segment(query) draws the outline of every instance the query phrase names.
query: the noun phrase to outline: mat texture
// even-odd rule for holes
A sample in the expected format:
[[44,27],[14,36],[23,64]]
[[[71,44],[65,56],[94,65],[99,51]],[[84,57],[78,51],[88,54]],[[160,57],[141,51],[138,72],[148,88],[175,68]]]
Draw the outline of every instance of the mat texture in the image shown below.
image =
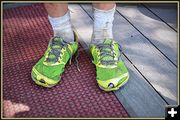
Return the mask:
[[128,117],[127,113],[115,96],[112,91],[107,93],[99,89],[96,82],[95,77],[95,68],[87,54],[83,51],[80,52],[79,58],[79,63],[81,71],[82,72],[78,72],[75,65],[75,59],[71,65],[67,65],[65,72],[62,77],[61,83],[54,87],[50,89],[41,87],[37,85],[32,81],[31,76],[31,70],[33,65],[38,61],[45,51],[48,44],[48,40],[52,37],[52,32],[51,27],[47,19],[47,14],[42,4],[33,4],[35,5],[15,8],[5,9],[3,15],[3,90],[4,112],[4,116],[19,117]]

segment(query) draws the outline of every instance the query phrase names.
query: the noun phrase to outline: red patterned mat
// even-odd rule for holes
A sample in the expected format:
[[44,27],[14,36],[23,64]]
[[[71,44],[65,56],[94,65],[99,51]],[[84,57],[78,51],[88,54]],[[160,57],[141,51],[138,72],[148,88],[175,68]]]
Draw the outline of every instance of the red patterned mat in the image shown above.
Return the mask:
[[99,89],[96,82],[95,77],[95,69],[90,59],[87,54],[83,51],[81,51],[79,57],[79,61],[81,72],[78,72],[75,65],[75,59],[71,65],[67,65],[65,72],[62,77],[61,83],[54,87],[50,89],[44,88],[37,85],[32,81],[31,76],[31,69],[34,64],[38,61],[45,51],[49,40],[52,34],[51,28],[49,23],[47,19],[47,14],[42,4],[38,4],[30,6],[15,8],[5,9],[3,15],[3,90],[4,116],[15,117],[128,117],[127,113],[115,96],[112,91],[107,93]]

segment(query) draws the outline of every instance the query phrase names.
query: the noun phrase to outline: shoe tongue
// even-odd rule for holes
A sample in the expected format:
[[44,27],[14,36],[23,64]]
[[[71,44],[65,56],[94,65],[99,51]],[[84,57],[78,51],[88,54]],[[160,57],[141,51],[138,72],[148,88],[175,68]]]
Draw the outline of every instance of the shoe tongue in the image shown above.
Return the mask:
[[112,44],[112,40],[110,39],[105,39],[103,43],[106,44]]
[[62,43],[62,39],[58,37],[55,37],[52,41],[52,43]]
[[61,38],[57,37],[56,37],[52,39],[51,44],[51,52],[49,54],[48,58],[52,59],[56,59],[56,58],[60,53],[60,49],[62,48],[63,44],[63,42]]
[[[112,50],[109,48],[105,47],[102,49],[104,53],[112,54]],[[106,55],[106,56],[101,59],[105,61],[113,60],[113,57],[109,55]],[[111,45],[112,44],[112,40],[110,39],[105,39],[103,43],[103,44],[108,45]],[[111,46],[109,46],[109,47],[110,47]]]
[[60,37],[56,37],[52,39],[52,47],[61,47],[65,44],[61,38]]

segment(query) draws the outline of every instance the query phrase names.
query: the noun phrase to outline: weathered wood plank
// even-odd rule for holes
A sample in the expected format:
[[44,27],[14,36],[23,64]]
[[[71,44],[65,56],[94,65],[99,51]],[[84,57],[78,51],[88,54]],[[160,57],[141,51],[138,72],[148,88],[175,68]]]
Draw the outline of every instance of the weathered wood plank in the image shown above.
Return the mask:
[[177,40],[177,33],[164,23],[150,12],[150,11],[143,7],[138,5],[138,6],[131,5],[123,6],[120,3],[117,7],[117,10],[133,24],[138,30],[152,42],[159,50],[173,62],[176,67],[177,67],[177,47],[178,49]]
[[[162,55],[154,46],[133,27],[122,17],[117,13],[115,13],[115,17],[114,26],[113,31],[114,29],[114,37],[121,45],[125,52],[127,56],[137,68],[146,78],[153,86],[164,98],[169,104],[176,104],[177,102],[177,68]],[[88,13],[92,18],[92,12],[91,7],[87,5],[83,5],[83,7]]]
[[167,105],[163,99],[158,95],[156,91],[154,91],[152,87],[149,84],[141,75],[132,65],[128,60],[123,57],[124,60],[126,65],[127,65],[130,75],[130,77],[128,83],[123,87],[117,91],[114,92],[123,105],[128,111],[128,113],[130,113],[131,117],[165,117],[165,112],[164,114],[165,106]]
[[169,25],[175,30],[177,31],[177,4],[175,3],[173,4],[144,4],[145,6],[146,7],[152,12],[157,15],[161,19]]
[[[125,64],[127,65],[129,70],[130,76],[129,82],[122,88],[118,91],[114,92],[117,96],[121,101],[121,102],[124,106],[130,115],[130,116],[137,117],[148,117],[152,116],[157,117],[163,117],[164,115],[164,108],[166,104],[164,100],[160,97],[148,83],[137,71],[130,63],[128,60],[123,57],[122,59],[125,60]],[[93,22],[85,12],[77,5],[70,5],[71,14],[73,26],[74,26],[80,37],[87,45],[89,45],[91,37],[92,30],[92,26]],[[87,11],[89,11],[90,7],[91,6],[84,6]]]

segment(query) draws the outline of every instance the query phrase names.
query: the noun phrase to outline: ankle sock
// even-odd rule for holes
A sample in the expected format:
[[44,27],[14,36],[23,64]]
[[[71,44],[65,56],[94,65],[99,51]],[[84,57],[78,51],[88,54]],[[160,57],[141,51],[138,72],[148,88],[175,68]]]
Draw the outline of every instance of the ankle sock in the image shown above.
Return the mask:
[[54,35],[55,36],[59,36],[63,38],[66,42],[73,42],[74,40],[74,35],[71,22],[70,17],[70,15],[69,10],[64,16],[58,17],[54,17],[48,16],[48,19],[53,29]]
[[111,9],[109,10],[102,10],[95,8],[94,9],[94,17],[93,32],[91,40],[91,43],[96,44],[101,43],[103,42],[105,38],[113,38],[113,34],[112,31],[114,16],[116,5]]

